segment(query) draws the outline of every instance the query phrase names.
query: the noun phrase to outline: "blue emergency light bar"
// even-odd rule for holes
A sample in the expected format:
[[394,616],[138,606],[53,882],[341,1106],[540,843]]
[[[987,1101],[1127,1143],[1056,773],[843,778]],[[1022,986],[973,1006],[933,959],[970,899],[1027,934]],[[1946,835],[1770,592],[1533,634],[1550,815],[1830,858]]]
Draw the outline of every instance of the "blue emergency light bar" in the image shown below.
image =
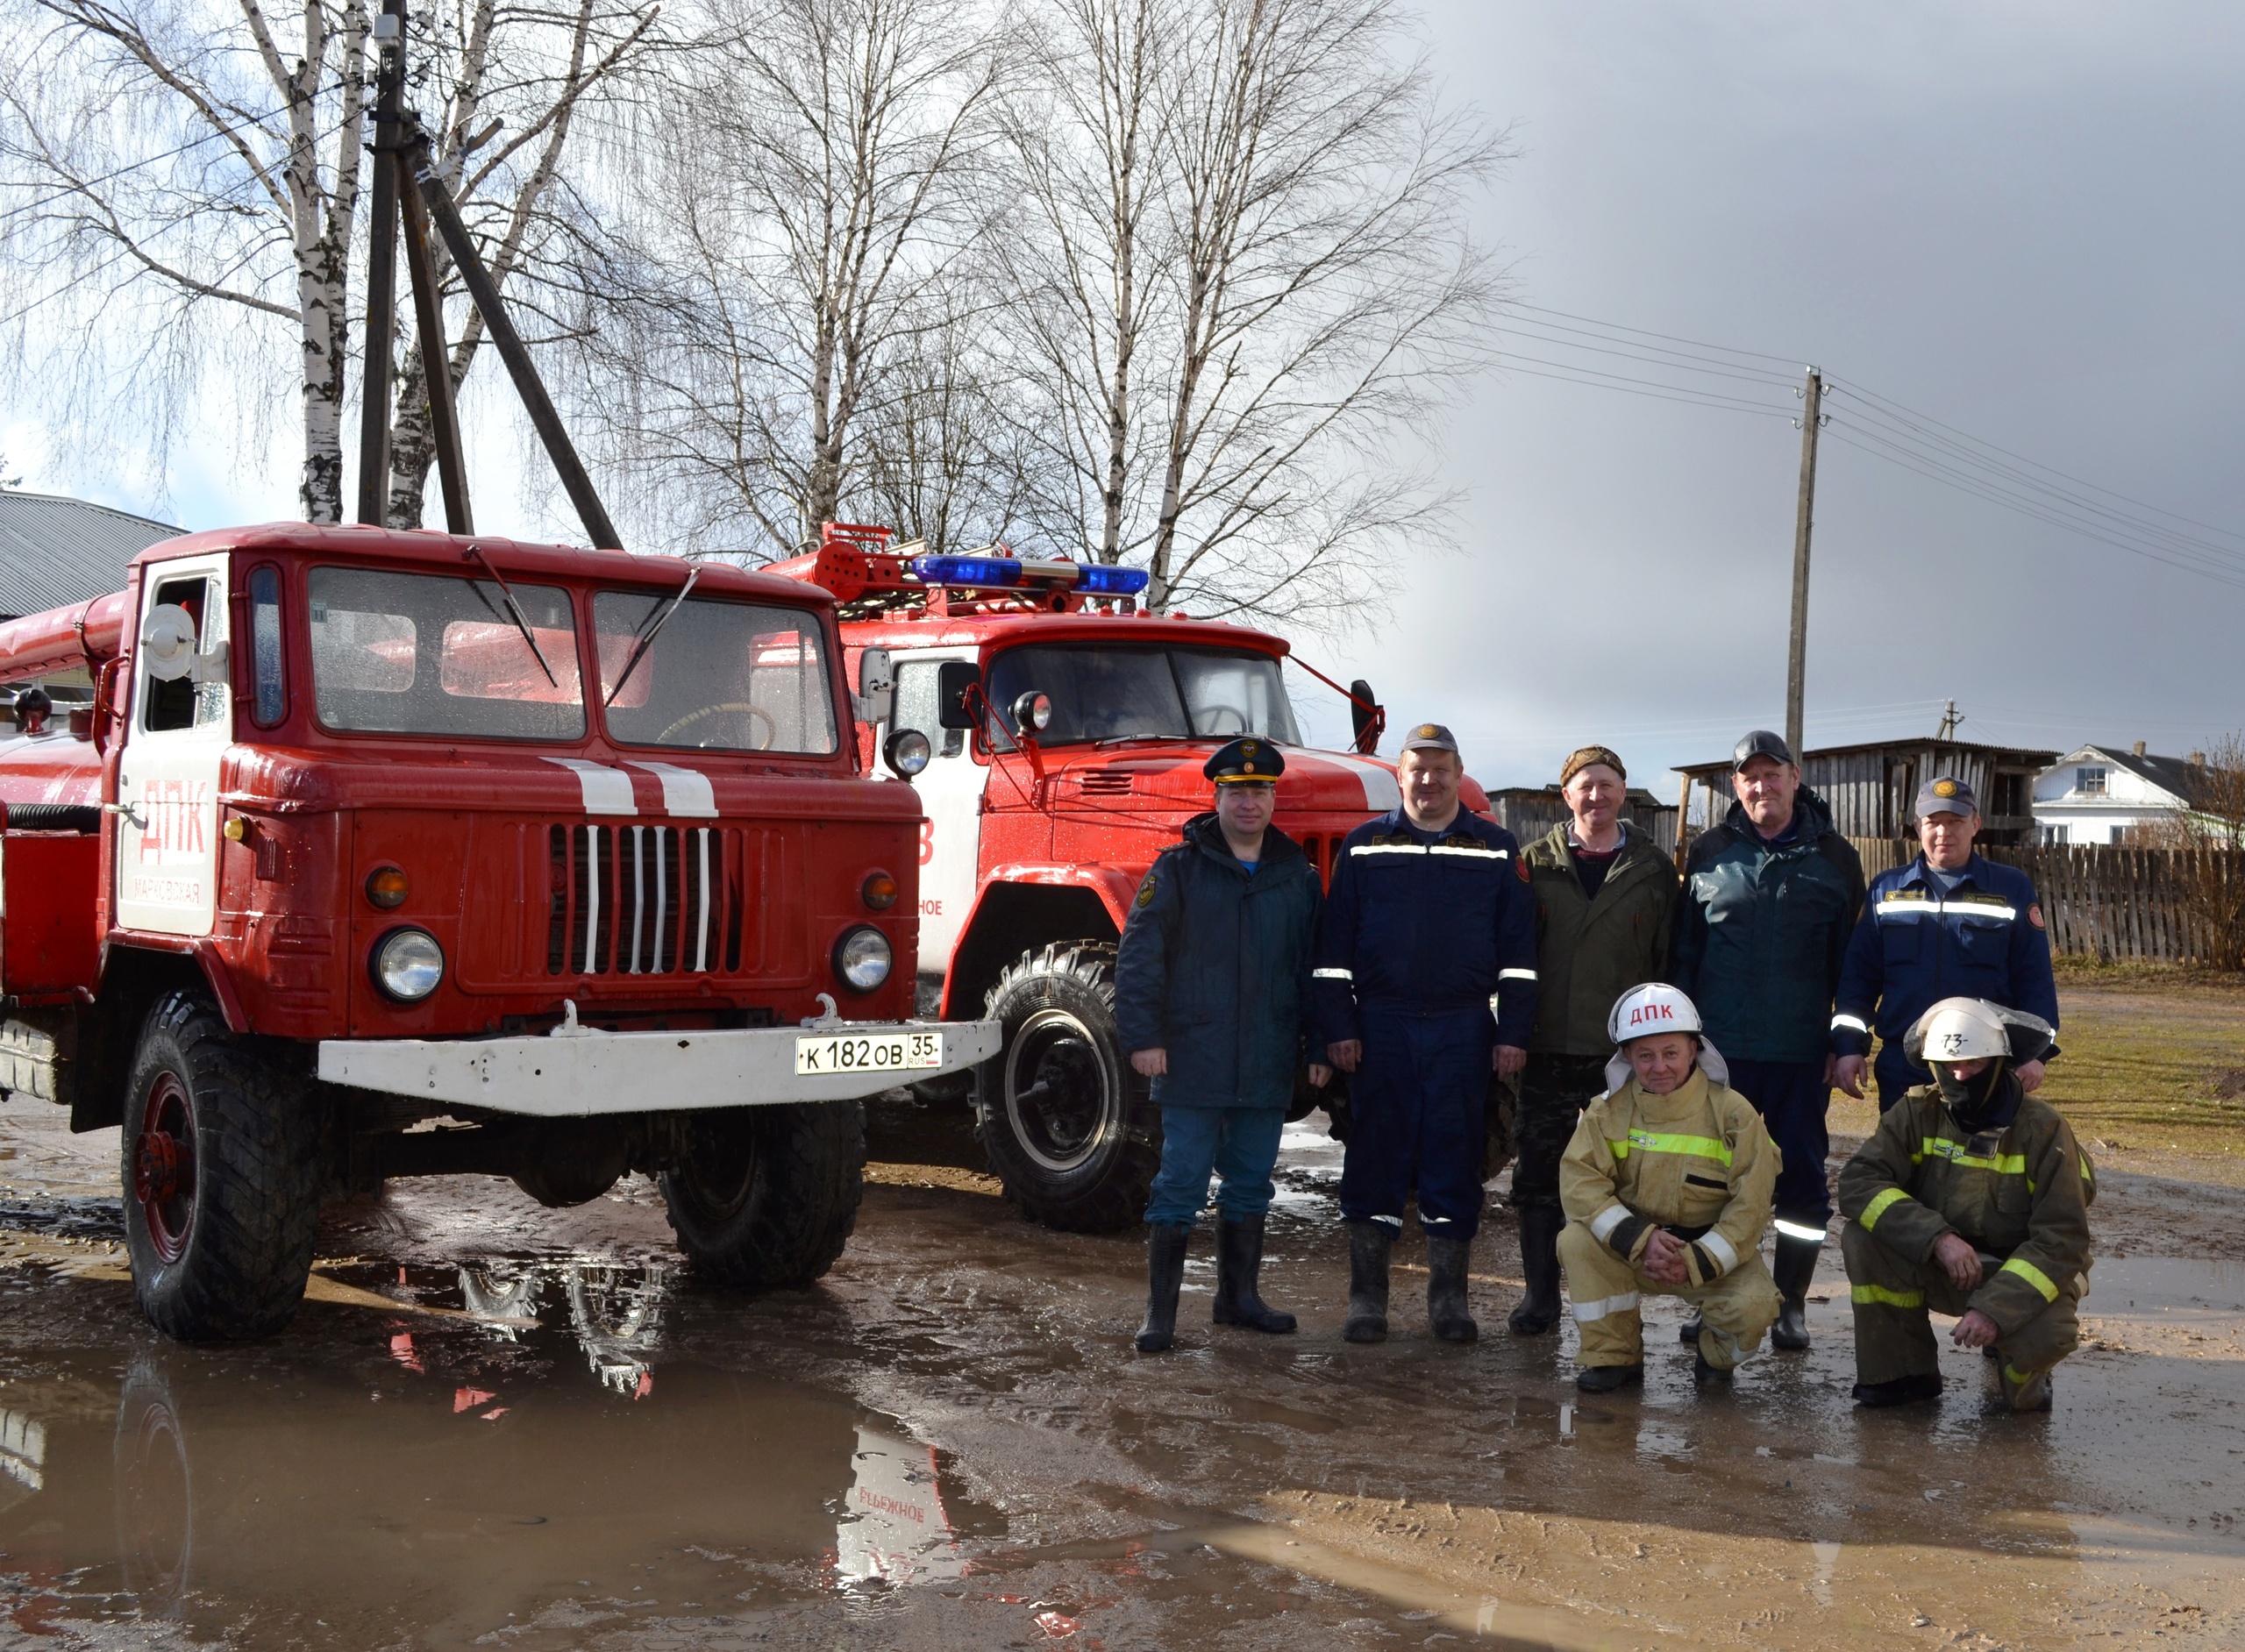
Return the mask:
[[1151,579],[1147,571],[1101,565],[1084,565],[1065,560],[931,554],[913,558],[909,565],[915,575],[928,585],[974,588],[1012,588],[1031,584],[1065,585],[1086,595],[1106,597],[1136,596],[1145,589]]

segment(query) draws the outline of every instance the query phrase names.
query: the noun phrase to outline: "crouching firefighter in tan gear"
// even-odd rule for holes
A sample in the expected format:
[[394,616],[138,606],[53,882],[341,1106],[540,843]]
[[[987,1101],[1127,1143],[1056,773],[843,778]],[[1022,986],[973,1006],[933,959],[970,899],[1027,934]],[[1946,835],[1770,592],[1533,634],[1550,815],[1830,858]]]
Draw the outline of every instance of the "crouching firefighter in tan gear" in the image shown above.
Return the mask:
[[1858,1404],[1878,1407],[1937,1398],[1942,1386],[1928,1311],[1960,1316],[1951,1340],[1997,1358],[2003,1396],[2013,1411],[2049,1410],[2051,1369],[2078,1345],[2077,1307],[2091,1263],[2087,1208],[2094,1196],[2093,1170],[2064,1120],[2050,1104],[2024,1092],[2013,1069],[2046,1054],[2053,1029],[2039,1018],[1981,1000],[1949,997],[1927,1009],[1903,1040],[1906,1055],[1933,1072],[1936,1084],[1912,1088],[1883,1114],[1878,1129],[1842,1170],[1839,1185],[1842,1247],[1855,1315]]
[[1694,1380],[1728,1380],[1735,1367],[1755,1351],[1780,1310],[1780,1297],[1757,1249],[1770,1220],[1779,1156],[1752,1103],[1727,1087],[1721,1057],[1700,1035],[1700,1018],[1690,998],[1674,987],[1649,984],[1633,988],[1614,1003],[1607,1030],[1621,1048],[1606,1070],[1609,1090],[1587,1107],[1560,1164],[1560,1193],[1566,1221],[1557,1248],[1580,1337],[1579,1389],[1608,1392],[1643,1379],[1642,1293],[1676,1294],[1700,1310]]

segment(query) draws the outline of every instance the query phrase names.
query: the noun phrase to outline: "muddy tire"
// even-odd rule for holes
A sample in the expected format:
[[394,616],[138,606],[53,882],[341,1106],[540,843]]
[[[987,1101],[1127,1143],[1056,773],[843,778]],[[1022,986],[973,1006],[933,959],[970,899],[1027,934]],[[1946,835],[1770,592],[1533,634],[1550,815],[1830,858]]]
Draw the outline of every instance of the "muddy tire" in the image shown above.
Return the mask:
[[989,1167],[1025,1215],[1065,1231],[1101,1232],[1123,1228],[1141,1220],[1160,1154],[1158,1115],[1121,1048],[1114,1007],[1115,946],[1062,942],[1027,952],[1001,975],[988,996],[986,1015],[1004,1026],[1001,1053],[977,1070],[977,1124]]
[[842,1252],[852,1230],[864,1183],[865,1127],[862,1104],[853,1101],[731,1108],[698,1114],[688,1125],[687,1157],[659,1179],[678,1247],[704,1279],[734,1288],[760,1290],[806,1288],[824,1274]]
[[127,1088],[120,1160],[125,1235],[138,1304],[152,1326],[181,1342],[232,1341],[273,1335],[289,1324],[302,1301],[311,1262],[322,1191],[322,1122],[312,1084],[290,1075],[251,1040],[231,1034],[216,1008],[200,994],[172,993],[160,998],[143,1024]]

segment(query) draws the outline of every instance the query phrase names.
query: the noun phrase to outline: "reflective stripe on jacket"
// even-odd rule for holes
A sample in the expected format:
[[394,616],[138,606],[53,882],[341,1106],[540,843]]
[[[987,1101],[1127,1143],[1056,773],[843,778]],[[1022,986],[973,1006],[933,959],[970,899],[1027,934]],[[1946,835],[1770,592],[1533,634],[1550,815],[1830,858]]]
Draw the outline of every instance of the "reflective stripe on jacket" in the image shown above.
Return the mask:
[[1897,1043],[1930,1005],[1951,995],[1979,998],[2037,1015],[2056,1028],[2059,1019],[2049,948],[2032,881],[2026,873],[1974,854],[1947,895],[1935,894],[1922,854],[1909,865],[1881,873],[1872,881],[1846,955],[1831,1029],[1833,1049],[1842,1055],[1868,1055],[1873,1027],[1882,1040]]
[[1686,1261],[1693,1284],[1705,1284],[1730,1271],[1756,1251],[1770,1220],[1780,1157],[1759,1114],[1744,1097],[1709,1080],[1697,1066],[1682,1086],[1664,1097],[1646,1094],[1634,1078],[1587,1107],[1560,1164],[1561,1202],[1568,1220],[1586,1223],[1593,1235],[1633,1264],[1640,1258],[1652,1228],[1664,1228],[1688,1240]]
[[1624,841],[1593,900],[1584,894],[1564,822],[1523,851],[1536,904],[1538,1009],[1529,1050],[1603,1058],[1613,1051],[1607,1022],[1614,1001],[1631,986],[1665,979],[1678,879],[1671,865],[1640,828],[1623,821]]
[[1842,1214],[1906,1261],[1927,1263],[1942,1235],[1953,1233],[2000,1260],[1968,1300],[2007,1335],[2064,1292],[2077,1299],[2085,1292],[2092,1258],[2087,1210],[2095,1194],[2094,1169],[2057,1109],[2032,1095],[2025,1096],[2008,1127],[1971,1136],[1958,1125],[1933,1086],[1914,1088],[1881,1116],[1878,1129],[1844,1166],[1838,1180]]

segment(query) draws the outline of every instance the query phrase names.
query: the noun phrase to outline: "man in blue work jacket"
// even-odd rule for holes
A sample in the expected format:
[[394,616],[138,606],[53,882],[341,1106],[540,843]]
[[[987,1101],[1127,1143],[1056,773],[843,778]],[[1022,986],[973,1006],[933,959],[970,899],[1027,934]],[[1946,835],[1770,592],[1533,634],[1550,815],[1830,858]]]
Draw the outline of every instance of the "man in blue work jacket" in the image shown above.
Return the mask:
[[[1707,1037],[1727,1057],[1729,1084],[1760,1112],[1782,1157],[1773,1200],[1777,1236],[1771,1272],[1782,1299],[1771,1344],[1792,1351],[1808,1348],[1805,1302],[1832,1213],[1825,1164],[1828,1150],[1827,1119],[1835,1063],[1828,1039],[1832,1006],[1864,888],[1860,860],[1816,793],[1805,786],[1787,743],[1770,730],[1752,730],[1734,748],[1732,783],[1736,801],[1724,821],[1691,842],[1674,924],[1670,980],[1698,1005]],[[1685,1341],[1697,1342],[1697,1324],[1686,1327]]]
[[[1149,1306],[1136,1343],[1142,1353],[1171,1348],[1189,1235],[1208,1197],[1211,1173],[1220,1178],[1215,1323],[1280,1334],[1295,1329],[1295,1316],[1270,1307],[1258,1294],[1265,1216],[1274,1192],[1272,1171],[1310,1024],[1309,962],[1322,901],[1316,871],[1296,843],[1270,824],[1285,758],[1269,741],[1248,736],[1225,744],[1203,766],[1216,792],[1215,810],[1187,821],[1181,842],[1161,853],[1141,884],[1120,942],[1115,978],[1117,1031],[1135,1072],[1149,1079],[1163,1120],[1162,1157],[1144,1214],[1149,1234]],[[1322,1086],[1331,1076],[1320,1062],[1308,1068],[1312,1084]]]
[[1390,1254],[1414,1189],[1429,1250],[1430,1324],[1440,1339],[1467,1342],[1479,1334],[1466,1305],[1470,1247],[1483,1213],[1481,1161],[1490,1072],[1510,1078],[1522,1067],[1536,1007],[1535,903],[1514,836],[1461,808],[1462,758],[1448,729],[1428,723],[1406,736],[1398,771],[1402,806],[1351,831],[1337,852],[1315,958],[1315,990],[1321,1031],[1331,1065],[1354,1075],[1340,1200],[1351,1241],[1351,1293],[1344,1337],[1366,1343],[1385,1339]]
[[[1914,806],[1922,851],[1916,860],[1874,879],[1847,953],[1831,1027],[1837,1082],[1849,1095],[1860,1098],[1873,1029],[1882,1041],[1874,1072],[1882,1113],[1912,1088],[1934,1083],[1933,1073],[1904,1053],[1904,1035],[1933,1004],[1953,996],[1977,999],[2034,1015],[2056,1029],[2060,1021],[2048,936],[2034,886],[2026,872],[1988,861],[1971,849],[1982,820],[1975,794],[1962,779],[1938,776],[1921,787]],[[2013,1069],[2023,1093],[2037,1089],[2054,1045],[2042,1058],[2020,1063]]]

